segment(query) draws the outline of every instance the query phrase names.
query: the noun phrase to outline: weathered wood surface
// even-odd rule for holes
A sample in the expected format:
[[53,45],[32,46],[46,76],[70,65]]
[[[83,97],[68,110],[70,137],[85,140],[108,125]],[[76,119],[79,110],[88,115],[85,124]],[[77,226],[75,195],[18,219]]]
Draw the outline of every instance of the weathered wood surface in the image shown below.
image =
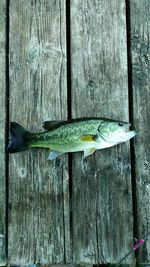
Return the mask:
[[[66,63],[66,29],[65,1],[41,1],[11,0],[10,3],[10,112],[10,121],[16,121],[31,131],[41,131],[43,120],[60,120],[67,119],[67,108]],[[68,176],[67,155],[55,161],[51,162],[47,161],[48,151],[36,149],[25,153],[10,156],[9,181],[9,217],[8,240],[8,261],[12,264],[28,264],[39,263],[43,264],[56,263],[63,263],[69,259],[70,248],[69,227]]]
[[[1,124],[0,139],[0,166],[1,170],[0,183],[0,265],[4,265],[6,261],[5,238],[6,231],[5,150],[5,82],[5,49],[6,3],[10,2],[9,10],[10,14],[10,49],[9,53],[10,63],[10,120],[18,122],[31,131],[43,130],[41,126],[44,120],[62,120],[68,118],[66,62],[66,30],[71,29],[71,72],[72,86],[70,96],[72,113],[69,117],[103,116],[119,119],[128,120],[128,92],[125,1],[112,0],[108,1],[97,0],[87,1],[76,0],[70,2],[71,25],[66,24],[66,4],[70,1],[24,0],[8,1],[2,0],[0,7],[0,42],[1,64],[0,93]],[[70,193],[69,186],[68,155],[64,156],[53,162],[47,162],[48,151],[39,149],[10,156],[9,161],[8,251],[8,264],[29,264],[38,263],[43,265],[72,263],[77,264],[99,264],[116,263],[129,251],[133,238],[133,223],[132,196],[129,142],[110,149],[99,151],[84,160],[81,153],[73,154],[69,159],[70,167]],[[150,1],[145,0],[129,1],[131,25],[132,62],[133,102],[133,117],[135,126],[139,133],[135,140],[135,168],[137,208],[137,215],[134,219],[137,227],[138,238],[143,238],[150,231],[149,188],[149,117],[148,113],[149,101],[149,31],[150,27],[149,14]],[[138,261],[144,263],[150,262],[150,244],[149,239],[138,255]],[[125,262],[134,266],[135,259],[133,253]]]
[[5,26],[6,20],[5,22],[6,12],[6,1],[2,0],[0,6],[0,57],[1,61],[0,68],[0,266],[5,265],[6,263],[6,193],[5,172],[5,161],[6,163],[5,156],[5,118],[6,120],[5,105],[6,102],[5,97],[5,91],[6,87],[5,82],[5,70],[6,54],[5,56],[6,50],[6,35]]
[[[132,193],[131,188],[130,157],[130,153],[129,142],[112,148],[97,152],[83,160],[83,155],[79,153],[72,156],[73,165],[72,166],[72,231],[73,261],[77,263],[117,263],[125,254],[130,248],[133,237]],[[72,90],[72,117],[91,116],[108,117],[118,119],[128,120],[128,89],[127,66],[126,31],[126,24],[125,1],[119,1],[115,0],[107,1],[85,1],[77,0],[71,2],[71,46]],[[134,263],[134,254],[127,258],[127,263]]]
[[[142,238],[146,237],[149,232],[150,234],[150,139],[149,141],[150,133],[149,135],[150,126],[150,58],[150,1],[144,0],[134,0],[130,2],[131,14],[131,49],[132,71],[133,93],[133,116],[135,127],[137,130],[138,134],[134,141],[135,147],[135,174],[136,182],[137,216],[135,219],[138,238]],[[138,262],[145,263],[150,263],[150,238],[139,251],[138,256]]]

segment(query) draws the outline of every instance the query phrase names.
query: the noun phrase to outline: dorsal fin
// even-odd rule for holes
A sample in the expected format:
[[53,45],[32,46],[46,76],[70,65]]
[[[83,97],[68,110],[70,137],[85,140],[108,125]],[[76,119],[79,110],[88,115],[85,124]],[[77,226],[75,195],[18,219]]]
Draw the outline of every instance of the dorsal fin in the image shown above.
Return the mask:
[[43,124],[43,128],[49,131],[52,130],[53,130],[59,127],[65,123],[64,121],[44,121]]

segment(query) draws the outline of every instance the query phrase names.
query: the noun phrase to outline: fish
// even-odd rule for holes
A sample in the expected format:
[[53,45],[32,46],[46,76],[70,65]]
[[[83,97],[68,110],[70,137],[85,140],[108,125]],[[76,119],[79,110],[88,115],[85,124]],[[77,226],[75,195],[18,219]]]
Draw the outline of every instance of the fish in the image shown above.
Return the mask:
[[44,131],[37,133],[32,133],[28,131],[16,122],[11,122],[9,129],[9,136],[8,153],[15,153],[23,151],[27,149],[34,148],[46,148],[50,149],[48,159],[53,160],[62,155],[69,152],[75,152],[84,151],[84,158],[92,154],[97,150],[107,148],[127,141],[136,135],[135,130],[130,130],[131,124],[127,122],[103,118],[80,118],[68,121],[45,121],[43,124]]

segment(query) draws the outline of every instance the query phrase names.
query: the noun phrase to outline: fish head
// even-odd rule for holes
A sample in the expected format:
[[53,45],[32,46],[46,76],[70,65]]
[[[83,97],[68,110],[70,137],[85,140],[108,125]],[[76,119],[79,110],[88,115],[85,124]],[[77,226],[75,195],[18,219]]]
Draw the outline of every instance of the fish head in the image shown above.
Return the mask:
[[117,144],[124,142],[125,142],[130,139],[136,135],[136,133],[134,130],[130,130],[130,128],[131,124],[123,121],[118,121],[104,120],[99,126],[98,130],[98,134],[102,139],[108,143]]

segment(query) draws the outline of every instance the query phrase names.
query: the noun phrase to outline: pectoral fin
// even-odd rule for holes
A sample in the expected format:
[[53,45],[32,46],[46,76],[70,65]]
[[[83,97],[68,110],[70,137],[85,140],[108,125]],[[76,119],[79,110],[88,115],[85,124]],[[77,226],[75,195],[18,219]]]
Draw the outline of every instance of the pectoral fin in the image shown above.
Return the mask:
[[43,124],[43,128],[49,131],[52,130],[56,129],[57,128],[66,123],[65,121],[44,121]]
[[94,141],[97,139],[97,135],[84,135],[80,137],[80,140],[85,142],[89,142]]
[[94,148],[87,148],[89,149],[85,149],[84,152],[84,157],[86,157],[90,155],[95,152],[96,149]]
[[48,160],[53,160],[62,155],[63,153],[64,155],[64,153],[56,151],[50,151],[48,158]]

